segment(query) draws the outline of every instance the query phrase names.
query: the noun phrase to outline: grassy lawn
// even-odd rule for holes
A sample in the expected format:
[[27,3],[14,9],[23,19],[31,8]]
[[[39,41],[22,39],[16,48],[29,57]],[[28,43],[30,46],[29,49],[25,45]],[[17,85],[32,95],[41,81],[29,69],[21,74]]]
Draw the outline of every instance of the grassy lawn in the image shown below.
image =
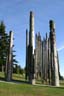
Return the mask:
[[12,79],[17,80],[25,80],[25,79],[24,75],[18,74],[13,74],[12,77]]
[[0,78],[4,78],[4,73],[2,72],[0,72]]
[[64,96],[64,88],[57,88],[49,87],[37,86],[26,84],[22,84],[8,83],[0,82],[0,96]]
[[[24,75],[18,74],[12,74],[12,79],[17,80],[25,80],[25,79]],[[0,72],[0,78],[4,78],[4,73],[2,72]]]
[[60,84],[62,86],[64,86],[64,80],[62,81],[61,79]]
[[[42,86],[38,86],[27,84],[20,82],[18,85],[18,83],[4,82],[0,82],[0,96],[64,96],[64,87],[62,88],[63,87],[60,88],[61,87],[57,88],[51,87]],[[13,74],[13,79],[16,80],[21,80],[19,81],[24,80],[24,76],[19,74]],[[0,73],[0,77],[4,78],[4,74],[2,73]],[[62,81],[59,83],[63,86],[64,86],[64,81]]]

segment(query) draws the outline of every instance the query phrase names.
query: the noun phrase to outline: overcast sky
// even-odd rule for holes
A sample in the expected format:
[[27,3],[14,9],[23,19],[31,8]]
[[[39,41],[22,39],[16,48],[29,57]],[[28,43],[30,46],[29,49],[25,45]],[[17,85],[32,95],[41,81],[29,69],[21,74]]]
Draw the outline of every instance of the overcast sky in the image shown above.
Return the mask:
[[46,31],[49,35],[49,21],[50,19],[54,20],[56,27],[56,36],[57,48],[59,52],[59,57],[60,67],[60,71],[63,76],[64,76],[64,0],[0,0],[0,21],[3,20],[6,26],[6,32],[10,33],[9,32],[11,29],[14,33],[14,39],[15,37],[14,43],[16,52],[15,55],[16,53],[16,58],[19,62],[19,65],[21,65],[21,67],[25,67],[25,52],[26,48],[25,50],[26,33],[26,29],[30,30],[29,29],[29,12],[32,11],[34,12],[35,26],[35,33],[40,32],[43,39],[44,36],[45,38],[45,35]]

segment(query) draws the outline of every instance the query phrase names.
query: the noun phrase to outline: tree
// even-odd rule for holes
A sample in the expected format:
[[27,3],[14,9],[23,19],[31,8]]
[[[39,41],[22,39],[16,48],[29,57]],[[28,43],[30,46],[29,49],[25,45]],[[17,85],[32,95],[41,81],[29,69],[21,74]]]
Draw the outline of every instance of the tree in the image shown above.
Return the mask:
[[[9,44],[10,37],[9,36],[6,32],[5,29],[6,28],[4,22],[2,20],[0,23],[0,65],[3,66],[7,65],[6,64],[6,59],[8,54]],[[12,63],[15,64],[13,63],[18,63],[16,59],[15,58],[16,55],[14,55],[15,50],[14,52],[13,50],[12,55]],[[13,47],[14,47],[14,46],[13,45]],[[2,68],[3,68],[4,67],[2,67]]]
[[4,21],[1,21],[0,26],[0,65],[2,65],[2,68],[5,64],[6,62],[6,58],[8,47],[9,43],[8,40],[9,42],[9,37],[7,33],[5,31],[5,26],[3,22]]

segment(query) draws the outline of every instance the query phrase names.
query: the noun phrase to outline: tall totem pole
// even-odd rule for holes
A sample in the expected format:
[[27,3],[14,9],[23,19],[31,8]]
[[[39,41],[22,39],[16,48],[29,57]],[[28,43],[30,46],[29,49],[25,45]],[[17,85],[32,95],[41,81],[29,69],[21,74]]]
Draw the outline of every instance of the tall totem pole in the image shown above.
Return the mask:
[[9,81],[12,79],[12,54],[13,42],[13,33],[14,32],[10,31],[10,35],[8,36],[10,36],[9,43],[8,53],[7,57],[6,66],[6,80]]
[[34,46],[35,48],[34,41],[34,15],[32,11],[30,13],[30,22],[29,27],[30,25],[29,32],[29,40],[28,53],[28,62],[29,68],[28,66],[29,74],[28,72],[29,78],[29,82],[33,84],[35,83],[34,74]]
[[57,55],[56,42],[55,28],[55,25],[53,21],[51,19],[50,22],[50,36],[51,50],[51,63],[52,67],[51,65],[52,78],[51,77],[52,81],[52,83],[51,81],[52,85],[59,86],[59,76],[58,65],[57,58],[58,60]]
[[27,81],[28,77],[28,49],[29,41],[28,30],[26,28],[26,67],[25,78]]

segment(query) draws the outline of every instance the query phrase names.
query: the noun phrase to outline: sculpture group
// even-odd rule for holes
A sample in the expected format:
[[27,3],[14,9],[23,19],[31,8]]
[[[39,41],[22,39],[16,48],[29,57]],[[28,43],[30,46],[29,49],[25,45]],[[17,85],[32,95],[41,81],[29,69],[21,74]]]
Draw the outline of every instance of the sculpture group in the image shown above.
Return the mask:
[[[42,39],[40,33],[39,33],[35,35],[34,28],[34,15],[32,11],[30,12],[29,29],[29,33],[27,29],[26,31],[26,66],[25,79],[29,81],[29,83],[34,84],[35,84],[37,79],[40,78],[40,79],[42,83],[51,85],[55,86],[59,86],[59,65],[58,52],[56,46],[56,41],[55,26],[54,21],[52,20],[49,21],[49,25],[50,29],[49,35],[48,37],[46,32],[46,37]],[[8,51],[7,59],[5,71],[6,80],[9,81],[12,79],[12,56],[13,40],[13,32],[10,32],[9,50]]]
[[47,84],[55,86],[59,86],[59,64],[58,59],[59,61],[58,56],[58,52],[56,46],[56,41],[55,26],[54,21],[52,20],[49,21],[49,25],[50,29],[49,35],[48,37],[46,32],[46,37],[42,39],[40,35],[40,33],[36,34],[36,35],[35,37],[34,30],[34,15],[32,11],[30,13],[30,20],[29,29],[29,33],[27,29],[26,31],[26,77],[25,77],[31,84],[35,84],[35,80],[38,80],[36,79],[41,78],[41,81],[45,84]]

